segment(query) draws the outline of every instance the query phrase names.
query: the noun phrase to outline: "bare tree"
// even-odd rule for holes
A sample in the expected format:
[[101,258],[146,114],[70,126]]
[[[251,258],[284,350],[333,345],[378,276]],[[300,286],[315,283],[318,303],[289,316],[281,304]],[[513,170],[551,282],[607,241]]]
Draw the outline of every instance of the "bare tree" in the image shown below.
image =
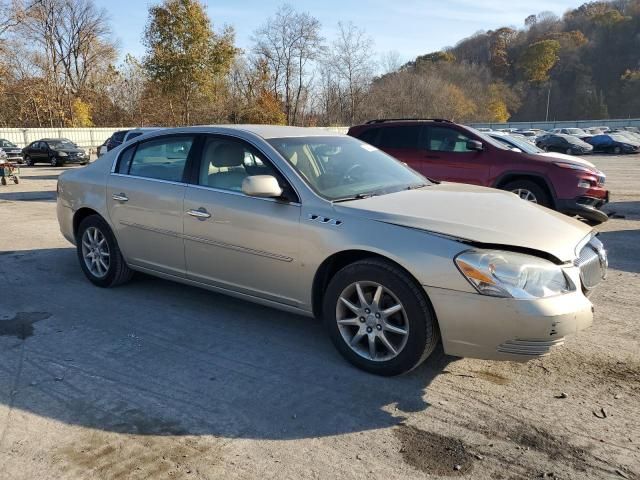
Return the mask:
[[401,57],[400,53],[396,50],[393,50],[382,53],[380,56],[380,73],[385,74],[394,72],[400,69],[403,63]]
[[74,102],[89,91],[96,79],[116,58],[116,50],[107,21],[106,12],[97,9],[92,0],[37,0],[24,15],[20,24],[15,30],[16,41],[22,41],[28,58],[46,85],[50,96],[50,102],[56,106],[47,110],[49,126],[57,124],[73,123]]
[[365,98],[367,90],[373,76],[375,68],[375,63],[372,59],[371,54],[374,44],[373,40],[361,29],[357,27],[351,22],[346,24],[338,22],[338,35],[332,46],[327,59],[328,66],[334,73],[341,90],[347,97],[347,108],[346,115],[342,120],[354,124],[360,113],[360,107]]
[[264,60],[271,73],[273,93],[283,101],[287,124],[299,124],[299,117],[304,110],[302,103],[306,98],[309,90],[310,82],[307,71],[309,64],[320,58],[324,48],[322,44],[324,40],[320,34],[320,22],[309,14],[296,12],[290,5],[284,5],[276,12],[275,16],[267,20],[265,24],[256,31],[253,38],[255,44],[253,50],[256,55]]

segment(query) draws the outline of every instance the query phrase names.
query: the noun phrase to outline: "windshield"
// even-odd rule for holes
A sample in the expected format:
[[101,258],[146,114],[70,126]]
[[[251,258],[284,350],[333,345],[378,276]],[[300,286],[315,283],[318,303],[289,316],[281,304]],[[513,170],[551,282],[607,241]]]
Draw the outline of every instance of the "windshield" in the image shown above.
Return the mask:
[[11,142],[7,140],[0,140],[0,148],[14,148],[18,146],[16,145]]
[[329,200],[344,200],[367,196],[391,193],[410,188],[414,188],[431,184],[428,180],[400,162],[370,145],[350,137],[328,136],[326,137],[301,137],[270,139],[269,142],[301,176],[316,193]]
[[51,149],[73,149],[77,148],[76,145],[68,141],[53,141],[48,143]]
[[488,134],[480,131],[472,127],[465,127],[486,142],[497,148],[504,150],[510,150],[509,146],[504,144],[504,143],[496,140],[495,138]]
[[585,132],[583,130],[576,128],[570,128],[566,129],[567,133],[573,135],[583,135]]
[[526,153],[531,154],[535,154],[544,153],[544,151],[528,141],[519,139],[515,137],[511,136],[505,136],[501,137],[492,137],[496,140],[508,146],[517,148]]
[[620,134],[613,134],[609,135],[609,137],[618,142],[625,143],[634,142],[630,138],[624,135]]

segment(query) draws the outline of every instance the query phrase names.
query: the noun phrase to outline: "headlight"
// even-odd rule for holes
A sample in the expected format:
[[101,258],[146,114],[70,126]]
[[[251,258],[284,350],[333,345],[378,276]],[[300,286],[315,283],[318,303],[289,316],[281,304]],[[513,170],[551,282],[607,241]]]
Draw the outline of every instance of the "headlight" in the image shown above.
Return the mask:
[[563,168],[576,170],[585,172],[593,174],[595,173],[593,169],[588,167],[588,166],[579,165],[571,163],[563,162],[552,162],[557,166]]
[[69,155],[65,152],[56,152],[57,154],[57,156],[62,157],[66,157]]
[[575,289],[575,287],[565,275],[562,268],[546,260],[525,254],[503,251],[471,251],[460,253],[455,259],[455,263],[461,272],[480,294],[499,297],[509,297],[519,299],[545,298],[561,294]]

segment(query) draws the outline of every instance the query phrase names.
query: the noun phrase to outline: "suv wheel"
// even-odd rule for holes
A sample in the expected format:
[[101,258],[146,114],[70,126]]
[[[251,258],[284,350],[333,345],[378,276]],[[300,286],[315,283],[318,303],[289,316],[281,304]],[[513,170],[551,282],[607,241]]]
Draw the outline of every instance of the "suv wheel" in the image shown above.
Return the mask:
[[431,354],[440,338],[434,314],[425,294],[410,276],[390,263],[375,259],[369,259],[356,262],[341,269],[331,280],[326,291],[323,303],[323,313],[325,325],[334,344],[341,354],[354,365],[369,372],[386,376],[402,374],[415,368]]
[[520,197],[521,199],[547,207],[551,206],[550,198],[546,191],[533,181],[522,179],[524,180],[517,180],[510,182],[502,187],[501,189],[514,193]]
[[24,157],[25,164],[28,166],[34,166],[34,162],[32,158],[28,155]]
[[116,240],[107,223],[100,217],[95,214],[84,219],[79,226],[76,238],[77,254],[83,271],[89,280],[96,285],[102,287],[112,287],[127,282],[132,277],[133,272],[127,265],[120,251]]

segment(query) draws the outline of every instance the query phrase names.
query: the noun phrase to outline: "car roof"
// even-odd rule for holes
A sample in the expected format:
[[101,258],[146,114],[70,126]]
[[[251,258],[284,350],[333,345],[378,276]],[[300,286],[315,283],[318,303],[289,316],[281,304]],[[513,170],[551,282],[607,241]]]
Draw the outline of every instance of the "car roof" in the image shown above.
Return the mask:
[[235,131],[240,131],[250,133],[265,139],[278,138],[303,137],[316,136],[344,136],[344,134],[322,128],[273,125],[229,124],[223,124],[221,125],[208,125],[188,127],[170,128],[163,129],[154,133],[163,135],[167,134],[192,132],[197,133],[231,133]]

